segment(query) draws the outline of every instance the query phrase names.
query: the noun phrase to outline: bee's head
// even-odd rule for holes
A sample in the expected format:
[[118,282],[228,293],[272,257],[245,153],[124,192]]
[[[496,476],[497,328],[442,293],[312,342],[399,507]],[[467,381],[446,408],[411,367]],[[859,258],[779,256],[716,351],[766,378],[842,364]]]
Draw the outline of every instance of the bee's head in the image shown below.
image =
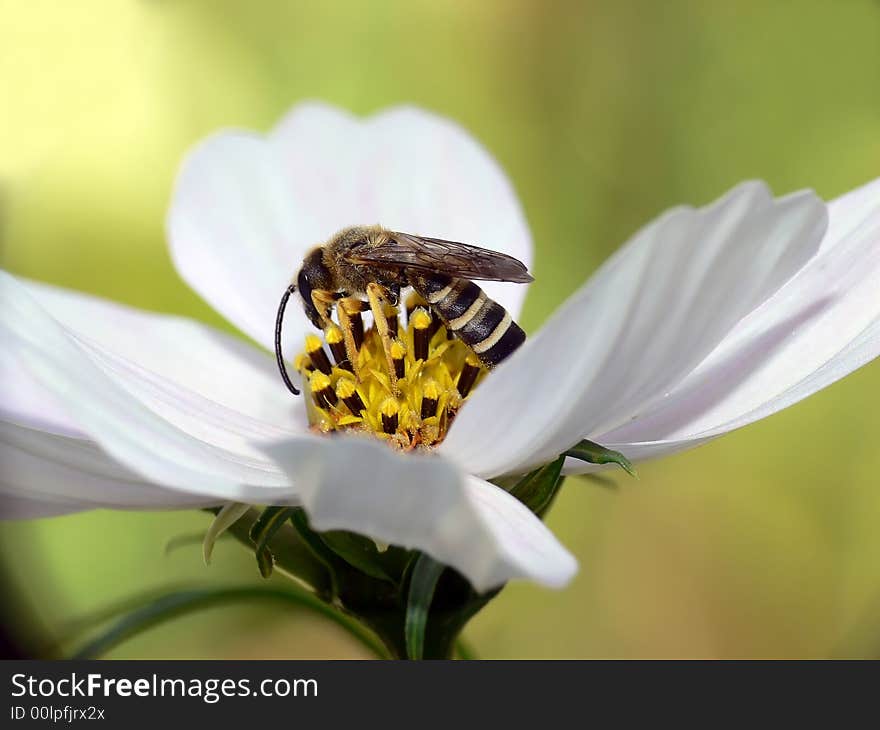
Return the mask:
[[334,280],[331,272],[324,263],[322,247],[316,247],[305,258],[297,276],[296,282],[306,315],[316,328],[322,329],[324,324],[312,298],[313,290],[334,290]]
[[275,332],[275,349],[278,366],[285,384],[293,394],[298,395],[299,391],[292,383],[287,373],[282,352],[282,324],[287,303],[291,295],[298,289],[301,297],[306,314],[315,327],[322,329],[323,325],[322,317],[315,305],[312,294],[316,290],[332,290],[334,281],[332,274],[323,262],[322,249],[318,247],[311,251],[305,258],[302,266],[296,278],[296,283],[288,286],[283,295],[277,312]]

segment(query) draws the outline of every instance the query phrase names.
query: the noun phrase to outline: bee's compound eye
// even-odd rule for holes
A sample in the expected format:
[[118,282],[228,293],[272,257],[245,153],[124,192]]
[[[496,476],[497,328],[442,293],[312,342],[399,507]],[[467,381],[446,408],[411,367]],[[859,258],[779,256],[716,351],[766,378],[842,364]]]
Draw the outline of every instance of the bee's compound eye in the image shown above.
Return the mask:
[[301,295],[304,299],[311,293],[311,287],[308,278],[304,269],[301,269],[297,277],[297,285]]

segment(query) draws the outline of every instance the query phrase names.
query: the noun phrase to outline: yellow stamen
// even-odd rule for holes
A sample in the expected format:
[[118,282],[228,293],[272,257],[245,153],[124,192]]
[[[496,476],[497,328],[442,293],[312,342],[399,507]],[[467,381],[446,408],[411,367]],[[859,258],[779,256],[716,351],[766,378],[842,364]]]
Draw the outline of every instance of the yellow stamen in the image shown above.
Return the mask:
[[336,391],[338,396],[343,399],[350,397],[356,393],[356,386],[351,380],[345,379],[340,379]]
[[436,416],[438,403],[441,393],[440,385],[432,379],[427,381],[423,388],[421,406],[420,410],[422,420]]
[[398,340],[394,340],[389,349],[390,354],[396,377],[399,379],[405,377],[405,360],[406,350],[402,343]]
[[399,423],[399,405],[396,399],[392,398],[388,398],[381,404],[380,411],[382,417],[383,431],[387,434],[393,434],[397,431]]
[[420,308],[415,310],[410,320],[412,324],[413,332],[413,340],[414,356],[416,360],[427,360],[431,336],[432,316],[424,309]]
[[340,378],[337,385],[336,394],[340,400],[344,402],[353,415],[359,417],[361,413],[366,407],[362,399],[357,392],[355,383],[351,380],[344,378]]
[[[313,429],[320,432],[350,431],[374,434],[400,449],[428,449],[443,440],[457,412],[485,370],[466,345],[458,339],[447,340],[444,335],[433,336],[439,323],[422,300],[418,300],[406,327],[388,328],[385,333],[391,340],[384,343],[376,326],[365,331],[362,343],[355,351],[356,363],[349,361],[346,329],[334,323],[326,325],[323,342],[316,333],[307,335],[304,350],[294,362],[310,393],[307,413]],[[345,300],[348,325],[361,305],[354,300]],[[393,321],[396,311],[386,306],[386,321]]]
[[315,402],[319,407],[324,408],[335,406],[338,401],[336,394],[332,389],[330,377],[317,369],[311,376],[309,383]]
[[329,345],[339,344],[343,344],[343,335],[341,329],[335,324],[328,328],[325,336],[326,340]]
[[348,357],[344,335],[340,327],[335,324],[331,324],[325,331],[325,339],[332,353],[336,365],[349,371],[354,373],[354,368]]
[[425,309],[419,308],[413,313],[412,320],[413,327],[416,329],[426,329],[430,327],[432,320],[431,316]]
[[461,397],[464,398],[468,395],[476,380],[481,368],[479,360],[470,352],[467,356],[456,386]]
[[323,344],[320,338],[313,334],[307,334],[305,340],[306,351],[311,362],[317,370],[328,376],[331,375],[332,367],[326,353],[323,348]]

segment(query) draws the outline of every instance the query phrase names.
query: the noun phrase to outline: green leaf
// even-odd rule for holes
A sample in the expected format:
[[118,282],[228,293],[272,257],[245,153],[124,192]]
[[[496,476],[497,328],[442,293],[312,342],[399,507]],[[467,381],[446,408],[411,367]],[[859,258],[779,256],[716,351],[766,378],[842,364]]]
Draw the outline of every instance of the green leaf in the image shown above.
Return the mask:
[[92,659],[103,655],[108,651],[126,640],[155,626],[183,615],[218,605],[242,601],[264,600],[291,604],[319,613],[338,624],[374,654],[387,659],[388,653],[381,641],[368,629],[305,591],[267,587],[232,587],[176,590],[162,595],[148,597],[149,602],[128,613],[79,649],[71,658],[76,659]]
[[416,562],[412,572],[405,618],[405,639],[407,654],[410,659],[422,659],[424,648],[425,632],[430,605],[433,599],[435,588],[445,566],[423,552]]
[[321,533],[320,537],[327,546],[340,557],[352,566],[369,576],[384,581],[393,582],[393,580],[383,568],[382,564],[385,554],[379,552],[374,541],[369,538],[346,531],[338,530]]
[[561,472],[565,457],[561,456],[552,462],[548,463],[524,476],[509,491],[539,517],[547,511],[564,479]]
[[564,453],[564,456],[569,456],[590,463],[599,465],[613,463],[618,465],[633,477],[637,476],[636,472],[632,464],[622,453],[608,449],[591,441],[584,439]]
[[203,544],[203,553],[204,561],[207,566],[210,562],[216,540],[230,527],[248,512],[250,506],[246,504],[232,502],[225,505],[216,515],[204,537]]

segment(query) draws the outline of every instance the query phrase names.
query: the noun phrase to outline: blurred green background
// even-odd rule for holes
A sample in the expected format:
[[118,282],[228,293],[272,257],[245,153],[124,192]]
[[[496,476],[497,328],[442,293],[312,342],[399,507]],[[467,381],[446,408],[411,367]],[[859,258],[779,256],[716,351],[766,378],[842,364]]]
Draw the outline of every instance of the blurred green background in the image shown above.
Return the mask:
[[[221,126],[267,129],[297,100],[318,97],[365,114],[397,102],[413,102],[459,120],[499,158],[521,197],[537,246],[536,276],[523,321],[531,331],[633,231],[673,203],[706,203],[743,178],[764,177],[778,193],[809,186],[831,199],[880,173],[880,4],[874,0],[635,1],[545,2],[532,1],[258,2],[171,0],[64,2],[0,2],[0,194],[3,268],[155,310],[184,313],[226,327],[172,270],[162,224],[176,167],[188,145]],[[875,363],[796,407],[691,453],[642,466],[640,481],[620,481],[617,490],[570,479],[548,522],[582,563],[578,578],[563,592],[513,584],[468,627],[466,635],[484,657],[782,657],[877,656],[880,651],[880,414],[880,364]],[[195,547],[162,556],[168,538],[207,525],[199,513],[96,513],[0,526],[0,536],[18,635],[33,642],[58,633],[70,619],[138,591],[170,584],[258,583],[253,557],[223,542],[208,570]],[[153,630],[111,652],[114,657],[356,657],[363,651],[334,626],[278,607],[217,608]]]

